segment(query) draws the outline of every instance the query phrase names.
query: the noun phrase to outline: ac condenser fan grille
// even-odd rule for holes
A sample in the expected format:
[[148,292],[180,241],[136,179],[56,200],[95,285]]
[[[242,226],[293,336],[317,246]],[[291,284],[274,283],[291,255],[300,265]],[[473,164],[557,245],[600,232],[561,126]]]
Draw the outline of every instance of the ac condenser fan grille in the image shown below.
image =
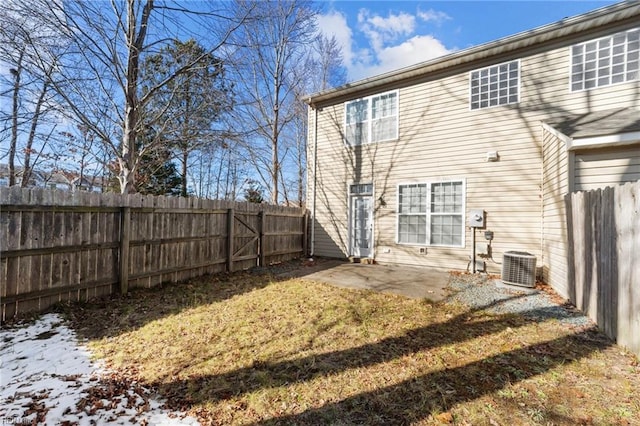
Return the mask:
[[535,287],[536,267],[536,257],[526,252],[508,251],[503,254],[502,277],[502,282],[506,284],[528,287]]

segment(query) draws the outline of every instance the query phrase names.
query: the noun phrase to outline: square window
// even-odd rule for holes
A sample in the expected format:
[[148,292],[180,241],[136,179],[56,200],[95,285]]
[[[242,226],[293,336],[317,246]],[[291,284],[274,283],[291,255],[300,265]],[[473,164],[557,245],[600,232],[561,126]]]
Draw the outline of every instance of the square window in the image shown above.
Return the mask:
[[637,64],[640,60],[640,28],[615,34],[592,41],[572,46],[571,51],[571,91],[595,88],[638,79]]
[[519,82],[519,61],[513,61],[505,64],[501,64],[470,72],[470,109],[476,109],[490,107],[516,102],[518,102],[517,96],[508,97],[507,89],[511,88],[511,94],[517,94]]

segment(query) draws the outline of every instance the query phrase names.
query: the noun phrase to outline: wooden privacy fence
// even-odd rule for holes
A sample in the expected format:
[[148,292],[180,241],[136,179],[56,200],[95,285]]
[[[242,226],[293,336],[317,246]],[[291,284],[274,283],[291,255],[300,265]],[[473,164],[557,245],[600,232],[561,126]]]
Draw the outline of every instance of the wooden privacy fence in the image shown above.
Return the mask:
[[0,189],[0,223],[1,271],[0,307],[3,321],[20,312],[41,311],[60,301],[83,300],[116,292],[126,293],[130,288],[154,286],[164,282],[176,282],[212,273],[245,269],[300,257],[306,252],[307,218],[305,209],[257,204],[184,198],[74,192],[12,187]]
[[569,271],[570,297],[577,307],[587,314],[610,337],[640,356],[640,182],[591,191],[568,194],[566,198],[569,244]]

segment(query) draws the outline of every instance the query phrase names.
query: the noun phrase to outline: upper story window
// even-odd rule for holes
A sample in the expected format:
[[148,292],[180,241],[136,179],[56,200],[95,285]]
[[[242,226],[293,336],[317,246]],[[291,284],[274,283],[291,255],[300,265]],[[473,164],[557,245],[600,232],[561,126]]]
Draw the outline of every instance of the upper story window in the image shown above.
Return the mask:
[[606,37],[572,46],[571,51],[571,90],[576,91],[605,86],[639,79],[640,49],[640,29],[634,29]]
[[348,102],[345,105],[345,132],[346,142],[351,145],[358,145],[383,141],[397,139],[398,135],[398,91],[393,91]]
[[470,107],[472,110],[515,103],[519,102],[519,60],[497,65],[473,71],[470,74]]

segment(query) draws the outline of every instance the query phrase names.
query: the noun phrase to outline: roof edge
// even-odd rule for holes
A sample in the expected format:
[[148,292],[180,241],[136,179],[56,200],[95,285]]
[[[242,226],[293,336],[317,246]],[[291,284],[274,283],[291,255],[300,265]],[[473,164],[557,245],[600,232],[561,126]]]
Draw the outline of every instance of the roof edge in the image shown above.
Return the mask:
[[[512,35],[458,51],[413,65],[396,70],[359,80],[331,89],[304,96],[303,100],[313,108],[331,104],[333,99],[342,98],[355,95],[360,92],[373,89],[379,86],[386,86],[426,75],[432,72],[449,68],[526,47],[532,46],[577,33],[586,29],[597,28],[612,23],[624,20],[640,14],[640,2],[634,1],[625,1],[604,7]],[[592,25],[585,27],[580,25],[592,21]]]

